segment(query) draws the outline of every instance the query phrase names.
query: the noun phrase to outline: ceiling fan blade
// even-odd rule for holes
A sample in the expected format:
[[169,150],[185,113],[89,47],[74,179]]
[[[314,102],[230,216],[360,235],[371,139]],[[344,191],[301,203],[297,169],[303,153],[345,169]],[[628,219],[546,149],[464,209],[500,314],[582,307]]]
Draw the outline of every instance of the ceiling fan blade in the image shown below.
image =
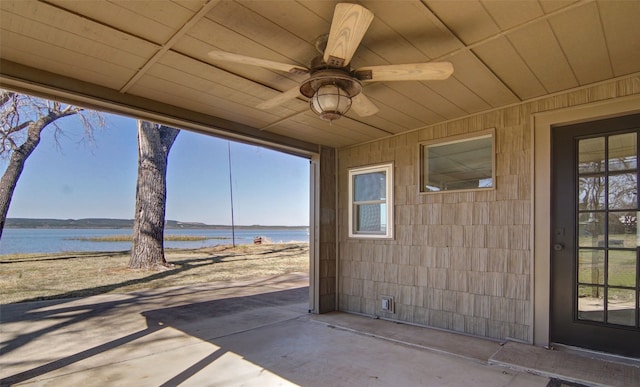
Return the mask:
[[306,74],[310,70],[302,66],[295,65],[277,62],[251,57],[231,53],[227,52],[214,50],[209,52],[208,55],[211,59],[250,65],[286,72],[297,74]]
[[266,110],[272,108],[281,104],[285,102],[296,98],[301,95],[299,91],[299,87],[296,87],[286,91],[275,97],[265,101],[255,106],[259,109]]
[[431,63],[424,63],[376,66],[367,66],[359,68],[354,72],[358,79],[365,82],[370,81],[404,81],[415,80],[419,81],[428,80],[443,80],[448,78],[453,72],[453,65],[449,62],[435,62]]
[[365,117],[370,116],[376,114],[379,110],[371,100],[361,93],[352,98],[352,102],[351,109],[357,114],[361,117]]
[[336,5],[328,39],[324,54],[324,61],[330,66],[339,68],[347,66],[351,60],[362,39],[374,17],[373,13],[367,9],[357,4],[340,3]]

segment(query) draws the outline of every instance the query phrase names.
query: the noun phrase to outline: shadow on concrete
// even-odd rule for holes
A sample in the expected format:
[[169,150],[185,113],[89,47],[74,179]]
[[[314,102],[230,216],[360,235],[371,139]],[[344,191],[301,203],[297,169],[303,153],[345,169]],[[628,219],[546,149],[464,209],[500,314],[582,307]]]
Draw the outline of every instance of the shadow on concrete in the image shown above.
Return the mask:
[[[255,315],[260,313],[260,308],[284,307],[295,304],[308,302],[309,287],[303,287],[294,289],[259,294],[247,297],[230,298],[175,307],[154,310],[143,313],[146,318],[148,327],[159,326],[168,326],[181,331],[189,335],[214,344],[220,348],[179,373],[174,377],[161,385],[165,387],[178,385],[196,374],[228,352],[241,353],[238,347],[227,345],[222,345],[218,339],[245,331],[242,327],[238,327],[238,331],[221,334],[212,330],[202,329],[199,323],[203,321],[215,321],[219,318],[243,314]],[[264,320],[249,326],[248,330],[257,329],[282,320],[269,321],[270,317],[265,312]],[[243,352],[243,357],[248,355]]]
[[23,372],[19,373],[0,379],[0,386],[9,386],[26,381],[35,377],[43,375],[97,355],[148,335],[160,329],[160,327],[150,327],[146,329],[114,340],[109,342],[75,354],[51,362],[28,370]]
[[[172,327],[204,340],[211,340],[204,331],[193,331],[188,328],[192,322],[201,322],[221,316],[228,317],[240,312],[290,304],[308,302],[309,287],[291,289],[240,297],[233,297],[141,312],[146,319],[146,328],[111,340],[84,350],[0,379],[0,386],[7,386],[32,379],[111,350],[166,328]],[[107,319],[107,315],[117,309],[133,306],[142,309],[147,305],[191,295],[194,291],[188,287],[180,287],[121,295],[117,295],[104,302],[73,304],[69,306],[62,305],[74,300],[57,300],[14,304],[3,307],[1,319],[3,323],[33,323],[46,322],[50,324],[38,329],[20,334],[11,339],[0,342],[0,356],[5,357],[25,345],[45,336],[78,324],[76,329],[83,329],[81,324],[90,319]],[[175,377],[166,385],[174,385],[196,373],[200,366],[205,366],[216,359],[220,354],[214,353]],[[219,286],[214,291],[221,291],[228,289],[241,294],[243,288],[258,288],[265,283],[278,286],[278,281],[270,277],[243,285]],[[117,321],[105,321],[105,324],[117,324]],[[30,359],[25,359],[23,363],[28,364]],[[115,328],[112,332],[119,332]]]

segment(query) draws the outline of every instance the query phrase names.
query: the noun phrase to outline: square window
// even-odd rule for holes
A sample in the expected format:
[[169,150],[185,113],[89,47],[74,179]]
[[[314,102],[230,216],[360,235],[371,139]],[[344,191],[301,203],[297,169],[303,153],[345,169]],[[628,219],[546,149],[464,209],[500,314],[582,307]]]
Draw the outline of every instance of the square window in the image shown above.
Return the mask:
[[420,191],[425,193],[434,192],[469,190],[483,190],[495,188],[495,171],[494,130],[482,132],[473,137],[464,137],[420,144]]
[[393,180],[392,175],[393,167],[392,163],[375,166],[349,169],[349,237],[356,238],[393,238],[393,201],[392,194]]

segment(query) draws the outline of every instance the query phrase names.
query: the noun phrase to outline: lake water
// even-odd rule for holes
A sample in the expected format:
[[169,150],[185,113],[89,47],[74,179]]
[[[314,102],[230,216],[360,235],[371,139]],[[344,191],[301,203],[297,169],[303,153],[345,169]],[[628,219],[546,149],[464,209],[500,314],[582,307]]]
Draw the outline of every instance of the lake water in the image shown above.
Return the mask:
[[[120,235],[128,235],[132,234],[132,229],[27,229],[5,228],[0,239],[0,255],[23,253],[50,253],[78,251],[122,251],[131,249],[131,242],[99,242],[76,240],[74,238],[98,237]],[[199,248],[213,246],[221,244],[232,244],[232,229],[215,230],[197,229],[166,229],[164,235],[186,235],[203,236],[227,239],[208,239],[200,241],[165,241],[165,248]],[[235,244],[252,244],[255,236],[263,236],[274,242],[308,242],[309,238],[307,229],[235,229]]]

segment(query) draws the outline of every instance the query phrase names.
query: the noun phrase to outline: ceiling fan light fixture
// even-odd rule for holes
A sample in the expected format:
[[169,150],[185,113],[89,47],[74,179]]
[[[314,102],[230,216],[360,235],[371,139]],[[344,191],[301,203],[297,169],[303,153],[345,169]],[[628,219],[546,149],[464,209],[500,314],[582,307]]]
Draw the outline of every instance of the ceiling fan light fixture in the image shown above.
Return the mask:
[[352,103],[351,98],[346,91],[345,91],[336,84],[327,84],[320,86],[310,100],[310,106],[312,111],[320,116],[320,118],[331,122],[338,119],[348,112]]
[[323,69],[313,71],[311,77],[302,83],[299,90],[301,94],[310,99],[309,102],[311,110],[318,115],[324,120],[331,121],[338,119],[348,112],[351,106],[351,99],[362,91],[362,87],[359,81],[351,76],[346,69]]

